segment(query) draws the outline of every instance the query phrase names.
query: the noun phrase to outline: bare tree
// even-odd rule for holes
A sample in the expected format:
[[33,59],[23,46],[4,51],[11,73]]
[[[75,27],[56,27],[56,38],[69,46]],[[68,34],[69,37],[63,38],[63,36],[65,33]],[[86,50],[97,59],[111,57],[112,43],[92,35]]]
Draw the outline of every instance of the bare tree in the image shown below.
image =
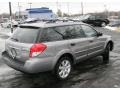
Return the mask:
[[62,13],[60,9],[58,9],[57,14],[59,17],[62,17]]

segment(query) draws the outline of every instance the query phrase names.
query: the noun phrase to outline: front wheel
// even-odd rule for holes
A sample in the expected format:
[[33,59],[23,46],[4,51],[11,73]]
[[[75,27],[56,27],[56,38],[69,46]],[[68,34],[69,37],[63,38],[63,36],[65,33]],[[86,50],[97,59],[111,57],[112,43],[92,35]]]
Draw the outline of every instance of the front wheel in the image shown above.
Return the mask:
[[55,74],[57,78],[57,79],[62,80],[63,80],[67,79],[71,72],[72,67],[71,58],[67,57],[62,57],[58,62],[55,68]]
[[108,64],[109,63],[110,51],[110,45],[109,43],[106,47],[106,48],[103,55],[103,62],[104,64]]

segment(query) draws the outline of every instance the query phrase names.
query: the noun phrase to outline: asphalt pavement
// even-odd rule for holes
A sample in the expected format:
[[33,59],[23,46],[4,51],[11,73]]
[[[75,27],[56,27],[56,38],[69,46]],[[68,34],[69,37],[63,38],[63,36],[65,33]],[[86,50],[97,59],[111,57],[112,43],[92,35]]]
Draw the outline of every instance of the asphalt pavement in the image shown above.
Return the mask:
[[[94,58],[80,63],[74,66],[74,71],[73,69],[71,76],[67,79],[69,80],[61,81],[57,81],[54,77],[54,76],[50,74],[50,72],[41,73],[33,75],[24,74],[11,68],[4,64],[1,58],[0,59],[0,86],[1,88],[8,87],[22,88],[26,87],[30,88],[31,87],[36,87],[51,88],[71,88],[69,87],[75,88],[79,88],[77,87],[84,88],[114,88],[112,87],[119,88],[120,86],[120,33],[118,32],[108,30],[103,28],[97,27],[96,28],[97,30],[104,33],[104,34],[111,35],[113,38],[115,45],[114,49],[110,54],[110,63],[106,65],[103,65],[102,62],[102,57],[100,56]],[[1,32],[4,30],[0,30],[0,53],[4,50],[5,40],[9,37],[1,34]]]

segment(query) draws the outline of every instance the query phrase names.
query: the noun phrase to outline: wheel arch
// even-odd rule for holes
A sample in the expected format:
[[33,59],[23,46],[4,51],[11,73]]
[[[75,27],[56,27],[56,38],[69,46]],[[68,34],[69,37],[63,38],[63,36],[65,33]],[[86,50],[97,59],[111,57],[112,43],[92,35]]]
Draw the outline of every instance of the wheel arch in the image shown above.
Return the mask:
[[75,62],[75,56],[71,53],[67,52],[63,52],[65,53],[60,54],[56,57],[56,61],[53,63],[53,67],[54,69],[56,65],[62,57],[67,56],[69,56],[71,59],[72,64],[76,63]]
[[63,53],[65,54],[61,55],[57,62],[63,57],[67,56],[71,58],[72,65],[74,62],[74,58],[72,54],[70,53]]
[[108,41],[108,42],[106,46],[109,44],[110,44],[110,51],[112,51],[114,47],[114,44],[112,40]]

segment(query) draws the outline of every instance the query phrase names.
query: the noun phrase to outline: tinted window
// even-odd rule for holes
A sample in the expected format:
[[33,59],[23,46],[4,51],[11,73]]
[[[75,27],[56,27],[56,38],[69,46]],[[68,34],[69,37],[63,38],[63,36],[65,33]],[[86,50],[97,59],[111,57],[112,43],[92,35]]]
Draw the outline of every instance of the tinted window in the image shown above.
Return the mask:
[[85,37],[85,34],[82,29],[80,25],[75,25],[76,37],[82,37],[80,38]]
[[43,30],[42,37],[41,38],[41,42],[52,41],[58,41],[63,39],[62,35],[60,35],[57,31],[56,33],[55,28],[46,28],[44,29]]
[[95,16],[90,16],[89,19],[91,20],[95,20]]
[[64,38],[65,39],[72,39],[81,37],[85,37],[85,35],[83,31],[81,29],[80,25],[76,25],[72,26],[66,26],[60,27],[56,27],[56,31],[60,33],[60,35],[61,33]]
[[61,35],[65,38],[63,39],[67,39],[76,38],[76,34],[75,29],[73,26],[64,26],[62,27],[56,27],[56,31],[61,34],[63,34]]
[[103,17],[99,16],[96,16],[96,19],[101,19]]
[[96,15],[96,17],[95,15],[96,19],[105,19],[105,17],[103,16]]
[[17,28],[13,35],[12,35],[11,39],[18,42],[25,43],[35,43],[36,41],[36,40],[39,30],[38,28]]
[[92,28],[89,26],[85,25],[81,25],[84,32],[87,37],[93,37],[97,36],[97,32]]
[[76,34],[75,29],[73,26],[66,26],[64,27],[65,31],[65,37],[67,37],[69,39],[76,38]]

